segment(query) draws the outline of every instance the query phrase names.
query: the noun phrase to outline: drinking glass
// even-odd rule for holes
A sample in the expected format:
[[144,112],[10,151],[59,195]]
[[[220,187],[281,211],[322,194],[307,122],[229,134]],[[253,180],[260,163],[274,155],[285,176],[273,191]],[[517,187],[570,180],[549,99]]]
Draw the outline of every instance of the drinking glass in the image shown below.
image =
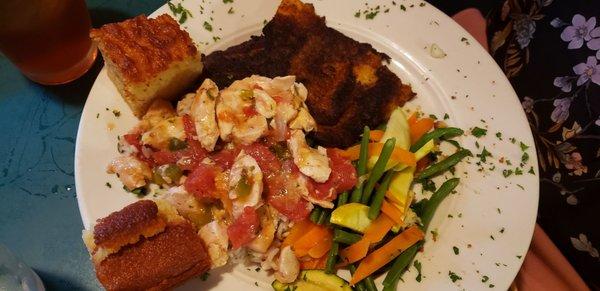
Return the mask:
[[90,68],[96,58],[97,50],[91,41],[89,34],[91,23],[85,0],[0,0],[0,51],[19,68],[22,73],[30,79],[41,84],[50,85],[63,84],[78,78]]
[[19,290],[28,291],[41,291],[45,290],[42,282],[35,272],[28,267],[11,253],[4,245],[0,244],[0,291],[15,291]]

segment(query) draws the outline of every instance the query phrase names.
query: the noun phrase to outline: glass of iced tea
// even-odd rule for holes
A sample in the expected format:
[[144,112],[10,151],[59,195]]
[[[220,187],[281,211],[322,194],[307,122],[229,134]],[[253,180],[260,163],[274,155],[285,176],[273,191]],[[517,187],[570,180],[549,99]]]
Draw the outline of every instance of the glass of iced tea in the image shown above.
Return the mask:
[[91,66],[96,58],[97,50],[90,40],[89,33],[92,23],[84,0],[0,0],[0,51],[18,67],[25,76],[38,83],[48,85],[62,84],[76,79],[85,73]]

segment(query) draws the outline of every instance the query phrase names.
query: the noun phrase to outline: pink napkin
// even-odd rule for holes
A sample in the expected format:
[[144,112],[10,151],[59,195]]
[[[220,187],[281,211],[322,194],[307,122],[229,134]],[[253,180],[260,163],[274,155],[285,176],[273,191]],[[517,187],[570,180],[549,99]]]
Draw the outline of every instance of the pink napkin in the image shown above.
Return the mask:
[[[541,227],[536,224],[531,245],[525,258],[521,269],[511,287],[512,290],[527,291],[567,291],[572,290],[583,291],[590,290],[571,265],[545,233]],[[472,35],[487,51],[488,48],[486,29],[486,20],[478,10],[474,8],[468,8],[454,15],[453,19]]]

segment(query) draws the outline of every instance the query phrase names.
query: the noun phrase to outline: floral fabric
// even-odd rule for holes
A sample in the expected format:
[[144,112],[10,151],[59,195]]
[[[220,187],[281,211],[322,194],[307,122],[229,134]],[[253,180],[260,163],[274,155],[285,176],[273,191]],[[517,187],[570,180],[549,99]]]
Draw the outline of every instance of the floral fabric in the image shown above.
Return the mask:
[[508,77],[521,100],[536,142],[540,175],[540,199],[538,222],[557,246],[592,289],[600,291],[600,259],[598,249],[600,245],[600,2],[583,0],[506,0],[488,15],[488,33],[490,44],[490,52]]

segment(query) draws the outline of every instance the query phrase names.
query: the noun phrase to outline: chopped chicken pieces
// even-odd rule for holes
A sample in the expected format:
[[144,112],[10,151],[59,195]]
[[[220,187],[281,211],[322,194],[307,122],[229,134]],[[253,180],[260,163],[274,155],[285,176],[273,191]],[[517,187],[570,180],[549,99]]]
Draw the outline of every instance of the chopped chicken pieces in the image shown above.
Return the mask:
[[234,218],[236,218],[242,213],[244,208],[248,206],[255,207],[260,204],[263,187],[263,174],[256,160],[243,151],[237,156],[229,174],[229,198],[232,199],[233,213]]
[[208,79],[206,79],[197,91],[191,104],[190,109],[190,114],[194,122],[197,136],[203,148],[209,151],[213,150],[219,137],[219,128],[217,124],[215,109],[219,93],[219,90],[215,83]]
[[301,172],[305,175],[320,183],[327,181],[331,172],[331,169],[329,165],[329,160],[326,152],[324,148],[314,149],[309,147],[305,139],[304,133],[300,130],[294,130],[288,140],[288,145],[292,154],[294,162]]
[[216,220],[215,220],[200,228],[199,232],[199,236],[203,239],[207,249],[212,262],[212,268],[220,267],[226,264],[228,260],[228,255],[227,251],[229,242],[228,241],[227,229],[224,224]]
[[107,169],[107,173],[115,173],[119,178],[123,184],[128,190],[132,190],[146,185],[146,179],[150,179],[152,176],[152,172],[150,168],[147,164],[132,156],[125,155],[121,155],[112,161],[109,165]]

